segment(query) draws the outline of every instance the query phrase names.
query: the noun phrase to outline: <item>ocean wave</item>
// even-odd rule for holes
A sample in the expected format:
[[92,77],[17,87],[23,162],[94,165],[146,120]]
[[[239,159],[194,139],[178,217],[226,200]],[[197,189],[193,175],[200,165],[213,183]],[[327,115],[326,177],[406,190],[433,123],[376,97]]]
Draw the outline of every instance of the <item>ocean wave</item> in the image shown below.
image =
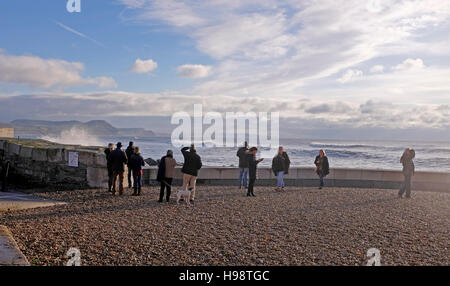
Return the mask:
[[376,149],[380,148],[384,148],[385,147],[372,145],[366,144],[359,144],[331,143],[312,142],[308,145],[311,147],[320,148],[372,148]]

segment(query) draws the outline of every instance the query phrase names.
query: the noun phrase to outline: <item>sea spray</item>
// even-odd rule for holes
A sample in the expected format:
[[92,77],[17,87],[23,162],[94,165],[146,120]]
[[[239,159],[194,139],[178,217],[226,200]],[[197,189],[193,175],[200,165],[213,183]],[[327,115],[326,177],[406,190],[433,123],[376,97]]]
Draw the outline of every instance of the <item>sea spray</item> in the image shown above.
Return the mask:
[[41,137],[41,139],[62,144],[78,145],[87,146],[102,146],[105,144],[99,138],[91,134],[85,129],[77,127],[72,128],[61,131],[60,135],[56,136],[45,136]]

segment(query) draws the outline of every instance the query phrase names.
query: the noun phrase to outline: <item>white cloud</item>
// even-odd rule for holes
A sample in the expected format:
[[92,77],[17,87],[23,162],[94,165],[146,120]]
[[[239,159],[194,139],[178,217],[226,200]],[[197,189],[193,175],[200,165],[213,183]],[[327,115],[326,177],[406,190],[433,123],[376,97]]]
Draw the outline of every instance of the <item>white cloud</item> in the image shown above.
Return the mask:
[[[440,53],[444,55],[448,44],[448,29],[444,24],[450,20],[450,2],[438,0],[374,0],[370,1],[350,0],[311,1],[271,0],[226,1],[220,0],[198,2],[194,0],[176,1],[138,0],[121,0],[123,4],[133,12],[134,19],[149,24],[164,24],[189,37],[198,51],[217,60],[212,76],[194,86],[191,92],[205,96],[220,94],[238,96],[285,97],[294,96],[314,85],[315,90],[307,90],[312,97],[322,97],[324,88],[320,83],[348,70],[353,70],[334,85],[343,87],[338,83],[351,81],[360,77],[360,71],[364,63],[382,58],[386,65],[393,66],[387,59],[414,54],[424,59],[426,53]],[[381,73],[376,76],[383,77],[390,73]],[[350,96],[357,97],[362,96],[357,93]],[[385,92],[380,86],[378,93]],[[444,30],[438,33],[437,28]]]
[[425,67],[423,60],[419,58],[415,59],[414,59],[408,58],[410,59],[407,59],[400,64],[396,66],[393,68],[394,70],[409,71],[415,71],[420,70]]
[[385,69],[383,65],[376,65],[374,66],[370,69],[371,74],[372,73],[380,73],[384,72],[384,68]]
[[337,80],[339,82],[343,84],[346,83],[350,82],[362,77],[363,76],[363,72],[361,70],[357,70],[352,69],[348,70],[342,75],[342,77]]
[[89,85],[96,86],[100,88],[112,88],[117,87],[116,81],[109,77],[83,78],[80,73],[84,70],[84,64],[77,62],[70,62],[58,59],[45,59],[35,56],[17,56],[5,54],[0,54],[0,82],[6,83],[27,85],[34,89],[43,88],[41,89],[79,87]]
[[137,59],[134,64],[130,67],[130,71],[141,74],[142,73],[148,73],[153,71],[157,69],[158,65],[156,62],[151,59],[147,60],[145,60]]
[[186,64],[186,65],[179,66],[177,69],[178,74],[182,77],[193,78],[204,78],[209,76],[211,71],[211,66]]
[[292,37],[288,34],[283,34],[287,31],[286,22],[284,14],[266,15],[255,14],[246,15],[231,16],[222,22],[201,28],[193,34],[197,41],[198,48],[214,58],[224,58],[229,56],[254,59],[279,57],[285,55],[292,44]]

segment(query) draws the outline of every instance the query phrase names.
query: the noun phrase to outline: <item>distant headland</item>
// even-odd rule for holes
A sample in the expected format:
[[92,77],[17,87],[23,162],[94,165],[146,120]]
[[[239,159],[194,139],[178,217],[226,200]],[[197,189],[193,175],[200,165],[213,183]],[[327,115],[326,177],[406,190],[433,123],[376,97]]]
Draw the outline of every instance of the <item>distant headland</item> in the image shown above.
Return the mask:
[[0,123],[1,126],[14,128],[14,132],[15,136],[23,137],[40,138],[46,136],[59,136],[64,130],[77,129],[84,130],[88,133],[103,137],[155,137],[156,135],[153,131],[142,128],[116,128],[106,121],[102,120],[94,120],[86,122],[76,121],[51,121],[39,120],[19,119],[8,123]]

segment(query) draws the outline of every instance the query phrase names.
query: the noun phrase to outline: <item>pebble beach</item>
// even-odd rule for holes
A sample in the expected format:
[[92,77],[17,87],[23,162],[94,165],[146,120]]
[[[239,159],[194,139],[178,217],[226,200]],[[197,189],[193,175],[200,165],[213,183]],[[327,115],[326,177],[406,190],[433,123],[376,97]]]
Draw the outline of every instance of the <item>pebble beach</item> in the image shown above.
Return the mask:
[[174,194],[170,203],[158,203],[159,187],[145,187],[141,197],[131,197],[132,191],[127,189],[124,196],[113,196],[104,189],[41,193],[37,196],[69,203],[64,205],[4,213],[0,213],[0,224],[9,227],[20,248],[32,265],[65,265],[67,261],[66,252],[73,247],[80,249],[82,265],[141,265],[224,266],[247,265],[251,266],[294,265],[367,265],[367,249],[380,249],[382,265],[450,265],[450,193],[413,192],[413,199],[397,199],[397,190],[329,188],[324,189],[288,187],[285,192],[277,192],[267,187],[255,187],[256,198],[245,197],[245,191],[233,187],[209,186],[198,186],[196,203],[190,206],[185,203],[176,204]]

